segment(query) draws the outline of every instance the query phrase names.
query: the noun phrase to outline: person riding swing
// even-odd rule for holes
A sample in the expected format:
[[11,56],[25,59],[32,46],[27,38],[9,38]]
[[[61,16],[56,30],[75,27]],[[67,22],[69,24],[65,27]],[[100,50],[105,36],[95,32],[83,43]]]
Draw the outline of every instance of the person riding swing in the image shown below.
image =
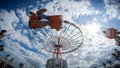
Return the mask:
[[37,11],[35,12],[37,13],[35,13],[31,11],[29,12],[30,16],[29,25],[30,29],[34,29],[41,28],[45,27],[49,25],[52,29],[56,29],[58,32],[61,28],[62,24],[62,15],[58,15],[48,16],[43,13],[47,11],[47,9],[43,9],[45,8],[41,9]]
[[0,42],[1,40],[5,35],[5,33],[8,31],[4,30],[1,30],[0,33]]
[[40,21],[40,17],[41,19],[40,15],[42,15],[46,10],[47,9],[42,9],[38,11],[37,11],[35,15],[35,13],[31,11],[29,12],[30,16],[29,25],[30,29],[34,29],[41,28],[47,26],[47,23],[44,23]]

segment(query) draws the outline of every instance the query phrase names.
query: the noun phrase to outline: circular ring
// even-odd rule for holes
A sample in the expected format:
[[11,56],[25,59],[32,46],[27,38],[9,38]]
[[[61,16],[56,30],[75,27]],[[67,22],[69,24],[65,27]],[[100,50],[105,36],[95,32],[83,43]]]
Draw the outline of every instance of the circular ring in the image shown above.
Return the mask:
[[47,27],[40,30],[39,31],[37,34],[36,41],[40,43],[36,43],[41,46],[39,47],[47,51],[52,53],[56,53],[56,48],[59,48],[61,52],[61,54],[69,53],[70,52],[74,51],[79,48],[82,44],[83,40],[83,35],[81,29],[73,23],[71,23],[67,21],[63,21],[63,25],[61,29],[58,31],[57,31],[54,29],[50,29],[50,27]]

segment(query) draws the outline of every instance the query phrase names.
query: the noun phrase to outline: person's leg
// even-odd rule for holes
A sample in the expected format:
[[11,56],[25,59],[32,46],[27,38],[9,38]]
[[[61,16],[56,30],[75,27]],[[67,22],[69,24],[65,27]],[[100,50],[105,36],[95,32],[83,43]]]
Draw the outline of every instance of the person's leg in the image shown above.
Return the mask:
[[50,26],[50,22],[48,21],[43,21],[41,22],[45,23]]
[[34,12],[30,11],[29,14],[33,16],[37,16],[36,15]]
[[36,13],[38,16],[42,14],[48,10],[44,8],[41,9],[37,11],[36,12]]
[[45,27],[49,24],[46,23],[40,23],[38,24],[39,28],[41,28]]
[[40,17],[40,23],[47,23],[45,24],[50,25],[49,16],[45,15],[46,14],[41,14]]
[[39,17],[40,19],[39,23],[39,27],[45,27],[50,24],[49,21],[49,17],[47,15],[43,14],[43,13],[47,11],[47,10],[43,8],[43,9],[38,10],[36,13]]
[[40,20],[41,19],[44,19],[49,20],[49,16],[45,15],[46,14],[43,14],[39,15]]

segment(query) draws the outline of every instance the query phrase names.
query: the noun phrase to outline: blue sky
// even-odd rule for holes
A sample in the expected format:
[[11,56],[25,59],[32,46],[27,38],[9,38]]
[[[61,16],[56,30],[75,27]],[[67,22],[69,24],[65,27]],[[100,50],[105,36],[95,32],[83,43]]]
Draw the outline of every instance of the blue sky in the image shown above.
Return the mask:
[[[94,66],[102,66],[100,65],[107,57],[108,59],[112,58],[111,53],[112,53],[114,48],[120,48],[115,44],[115,40],[106,38],[102,32],[103,29],[101,28],[110,28],[112,27],[118,29],[120,32],[120,1],[118,0],[12,0],[6,1],[8,0],[2,0],[0,3],[0,30],[4,29],[9,30],[8,33],[8,34],[13,33],[13,34],[6,36],[0,44],[4,44],[3,43],[7,46],[6,47],[5,51],[15,55],[15,57],[17,57],[21,59],[25,59],[24,61],[22,60],[21,61],[29,64],[33,66],[39,67],[42,66],[42,68],[45,66],[47,59],[51,58],[52,54],[51,54],[40,48],[41,45],[44,45],[44,43],[46,39],[44,39],[41,37],[40,36],[44,36],[44,34],[39,32],[41,32],[45,30],[41,29],[37,32],[39,36],[39,42],[40,41],[39,45],[35,43],[34,37],[36,34],[34,30],[29,29],[28,25],[29,17],[29,11],[31,11],[35,12],[40,9],[42,8],[46,8],[47,10],[48,11],[44,13],[47,15],[59,15],[59,14],[63,15],[63,19],[72,22],[78,26],[79,26],[82,31],[84,36],[84,40],[82,45],[79,49],[74,52],[63,55],[63,58],[68,60],[68,63],[71,68],[75,68],[76,66],[89,68]],[[18,56],[22,56],[23,58],[18,57]],[[71,61],[74,59],[76,61]],[[43,41],[40,40],[41,38]],[[34,64],[31,63],[35,62],[34,63]],[[100,55],[102,56],[97,56]]]

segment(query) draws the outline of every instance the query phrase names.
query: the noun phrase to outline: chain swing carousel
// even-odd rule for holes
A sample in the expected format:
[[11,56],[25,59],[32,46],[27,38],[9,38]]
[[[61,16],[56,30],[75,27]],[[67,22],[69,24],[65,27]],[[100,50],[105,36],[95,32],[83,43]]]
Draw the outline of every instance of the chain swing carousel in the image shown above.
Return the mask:
[[[49,52],[53,54],[52,56],[53,57],[47,60],[46,68],[68,68],[67,61],[67,60],[62,59],[62,54],[70,53],[71,52],[76,50],[82,45],[83,39],[83,35],[79,27],[74,24],[69,22],[62,19],[62,15],[51,15],[53,16],[49,16],[49,20],[50,24],[49,26],[43,27],[38,26],[38,22],[37,24],[35,23],[36,19],[35,17],[30,18],[29,25],[30,28],[33,29],[37,30],[35,37],[34,37],[37,44],[40,45],[40,48],[45,50],[45,51]],[[38,21],[38,18],[37,19]],[[39,28],[41,29],[38,29]]]

